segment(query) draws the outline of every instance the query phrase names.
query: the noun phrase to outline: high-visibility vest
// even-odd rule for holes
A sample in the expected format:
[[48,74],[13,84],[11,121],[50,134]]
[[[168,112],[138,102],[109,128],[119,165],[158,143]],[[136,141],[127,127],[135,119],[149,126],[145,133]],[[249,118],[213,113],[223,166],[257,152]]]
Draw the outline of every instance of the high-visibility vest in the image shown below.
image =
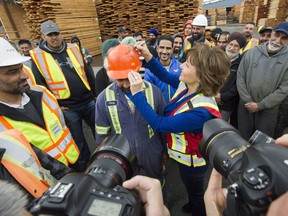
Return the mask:
[[248,43],[247,43],[245,47],[241,48],[239,52],[241,54],[250,49],[254,47],[258,46],[259,42],[259,40],[255,38],[251,38]]
[[50,187],[50,184],[44,179],[40,170],[41,169],[41,165],[35,153],[26,138],[16,129],[4,131],[0,133],[0,148],[6,149],[1,161],[1,162],[8,171],[16,180],[20,184],[35,198],[41,197],[44,192]]
[[77,160],[79,156],[79,151],[77,146],[69,130],[65,124],[64,117],[55,97],[45,88],[40,86],[30,86],[31,90],[38,91],[43,93],[42,100],[42,111],[46,129],[42,128],[41,127],[30,122],[19,121],[9,118],[5,116],[0,116],[0,131],[16,128],[21,131],[26,138],[29,142],[59,161],[68,166],[70,164],[74,164]]
[[[181,133],[167,133],[166,135],[168,147],[168,152],[169,156],[178,162],[187,166],[193,165],[193,167],[198,167],[206,165],[205,161],[201,155],[198,148],[198,144],[202,138],[202,133],[197,134],[189,132],[185,132]],[[201,94],[198,94],[184,102],[173,111],[170,115],[171,116],[188,111],[194,108],[201,107],[206,109],[214,116],[220,118],[221,116],[216,102],[214,98],[210,97],[206,97]],[[182,89],[176,96],[176,93],[172,100],[176,98],[176,97],[186,89]]]
[[[66,99],[70,97],[70,90],[67,82],[61,68],[50,53],[44,51],[38,47],[30,51],[31,56],[36,64],[38,69],[45,79],[48,86],[51,92],[53,93],[57,100],[62,99]],[[84,64],[82,55],[80,51],[79,52],[79,47],[73,44],[67,44],[67,48],[66,51],[71,61],[74,68],[87,89],[91,91],[91,89],[87,80],[86,74],[84,70]]]
[[[112,123],[114,129],[116,134],[121,134],[122,130],[121,125],[119,120],[118,111],[117,105],[113,106],[107,106]],[[144,90],[147,101],[154,110],[154,100],[153,89],[151,83],[147,82],[143,82],[149,87],[145,87],[145,89]],[[115,101],[116,99],[114,90],[110,89],[110,87],[115,83],[111,83],[105,90],[106,98],[106,103],[110,101]],[[111,126],[105,127],[98,125],[96,125],[96,131],[98,134],[102,134],[104,135],[108,134],[111,129]],[[149,138],[151,138],[154,136],[154,132],[150,125],[148,123],[148,130]]]
[[28,76],[29,78],[28,77],[27,81],[30,86],[37,85],[35,78],[32,71],[31,70],[28,66],[23,65],[23,68],[22,68]]
[[[193,47],[192,44],[187,40],[191,37],[186,37],[184,40],[184,45],[183,43],[184,51],[185,52]],[[206,44],[210,47],[214,46],[214,43],[209,42],[206,38],[204,41],[205,42],[201,42]],[[198,43],[197,41],[194,42]]]

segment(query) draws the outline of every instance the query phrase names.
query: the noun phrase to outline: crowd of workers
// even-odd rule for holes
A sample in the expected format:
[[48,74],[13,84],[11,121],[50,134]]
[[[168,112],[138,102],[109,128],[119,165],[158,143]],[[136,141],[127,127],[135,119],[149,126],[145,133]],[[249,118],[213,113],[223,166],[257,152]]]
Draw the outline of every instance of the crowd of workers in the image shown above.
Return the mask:
[[[134,174],[138,175],[142,170],[146,176],[158,179],[161,183],[164,199],[166,190],[164,171],[167,156],[178,163],[180,176],[188,194],[188,203],[183,206],[182,211],[197,216],[206,215],[204,200],[204,176],[209,165],[202,157],[198,147],[204,123],[213,118],[222,118],[238,128],[242,136],[248,140],[255,130],[259,130],[274,138],[280,137],[288,127],[288,116],[287,112],[288,100],[288,22],[282,22],[273,27],[260,27],[258,31],[260,35],[259,40],[252,37],[256,25],[252,22],[246,24],[242,32],[228,32],[216,27],[209,39],[205,37],[205,30],[208,25],[207,18],[201,14],[185,23],[183,33],[172,35],[160,35],[155,27],[149,30],[149,38],[145,41],[140,31],[130,35],[125,26],[120,27],[118,39],[108,39],[102,43],[103,66],[95,77],[91,64],[93,60],[87,49],[82,46],[78,37],[74,36],[69,43],[64,40],[56,23],[48,21],[41,24],[41,39],[37,47],[33,48],[29,40],[20,40],[19,45],[22,55],[7,41],[0,37],[0,139],[1,161],[0,179],[18,185],[28,196],[30,200],[40,197],[48,188],[69,172],[82,172],[88,167],[91,154],[84,135],[82,121],[86,122],[95,138],[95,149],[107,136],[115,134],[124,134],[128,139],[131,151],[137,156],[138,164]],[[133,187],[126,182],[127,189]],[[167,209],[163,207],[163,212],[167,214]],[[150,181],[143,177],[143,182]],[[210,210],[207,215],[212,215]]]

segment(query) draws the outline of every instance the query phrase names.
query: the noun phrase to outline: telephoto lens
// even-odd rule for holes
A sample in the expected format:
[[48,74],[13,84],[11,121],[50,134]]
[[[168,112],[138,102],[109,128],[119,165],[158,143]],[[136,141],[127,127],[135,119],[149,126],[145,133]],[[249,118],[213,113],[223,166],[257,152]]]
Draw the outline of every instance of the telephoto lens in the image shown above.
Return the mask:
[[136,158],[130,150],[128,141],[125,136],[121,135],[115,135],[106,138],[102,143],[95,151],[92,156],[91,160],[92,162],[86,172],[89,176],[90,175],[95,178],[103,187],[108,188],[112,188],[117,185],[121,185],[124,181],[129,179],[133,176],[133,172],[137,164]]
[[243,156],[243,152],[251,145],[239,135],[239,131],[225,121],[221,119],[212,119],[204,124],[203,131],[203,138],[199,144],[199,148],[201,153],[205,160],[210,162],[213,166],[220,174],[226,178],[231,171],[238,171],[241,165],[241,160]]

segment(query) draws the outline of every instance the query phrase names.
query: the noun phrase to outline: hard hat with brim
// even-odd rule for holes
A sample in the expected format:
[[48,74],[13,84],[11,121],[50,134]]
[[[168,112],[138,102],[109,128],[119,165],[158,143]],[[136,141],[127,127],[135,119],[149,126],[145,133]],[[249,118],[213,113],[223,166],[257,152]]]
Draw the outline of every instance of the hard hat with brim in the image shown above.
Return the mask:
[[8,66],[15,65],[22,63],[31,59],[30,57],[22,56],[17,51],[8,41],[2,38],[0,38],[0,67],[4,67]]
[[139,61],[139,56],[137,52],[132,46],[123,44],[120,44],[109,51],[107,56],[108,66],[106,71],[109,78],[114,79],[127,79],[128,77],[128,73],[131,72],[138,72],[142,64],[140,60]]

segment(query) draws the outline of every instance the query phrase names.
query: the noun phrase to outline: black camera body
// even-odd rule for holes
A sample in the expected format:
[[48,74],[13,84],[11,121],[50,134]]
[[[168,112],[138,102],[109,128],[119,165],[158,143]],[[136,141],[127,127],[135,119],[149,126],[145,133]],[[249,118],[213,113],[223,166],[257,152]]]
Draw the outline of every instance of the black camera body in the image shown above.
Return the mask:
[[269,206],[272,201],[288,191],[288,149],[282,146],[276,145],[273,139],[261,132],[257,130],[247,142],[241,137],[236,129],[222,119],[214,119],[209,121],[204,125],[203,132],[203,138],[199,144],[199,148],[203,157],[212,164],[215,169],[223,176],[227,179],[230,184],[227,196],[227,207],[223,214],[228,215],[238,215],[242,216],[265,215]]
[[139,215],[141,214],[141,202],[139,194],[136,190],[129,191],[120,185],[127,179],[131,178],[133,174],[133,170],[136,163],[136,158],[130,151],[128,141],[124,135],[117,134],[113,136],[107,137],[97,149],[93,155],[91,164],[85,173],[71,173],[65,176],[53,187],[48,190],[34,205],[29,211],[34,215],[45,215],[90,216],[98,216]]

